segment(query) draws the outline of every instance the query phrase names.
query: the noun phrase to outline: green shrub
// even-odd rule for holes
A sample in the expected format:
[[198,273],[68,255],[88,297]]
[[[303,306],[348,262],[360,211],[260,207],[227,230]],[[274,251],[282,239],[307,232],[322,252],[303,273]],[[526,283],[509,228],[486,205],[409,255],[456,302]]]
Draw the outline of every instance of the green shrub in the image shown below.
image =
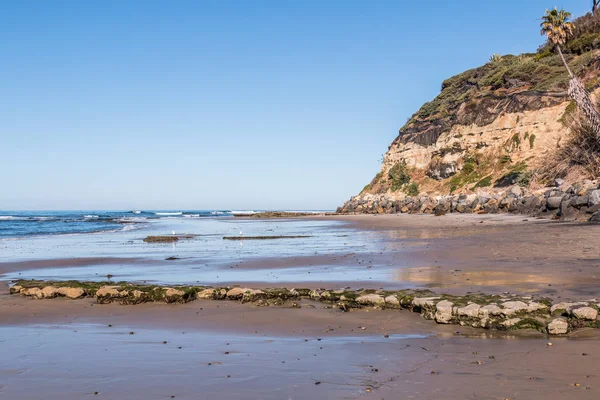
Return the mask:
[[448,184],[451,193],[457,189],[463,187],[468,184],[476,182],[481,178],[477,170],[477,164],[475,159],[470,156],[466,156],[464,160],[465,161],[462,169],[456,174],[451,177]]
[[516,179],[516,184],[522,187],[528,187],[530,183],[533,176],[533,173],[530,171],[520,172]]
[[536,139],[536,135],[535,134],[531,134],[528,139],[529,139],[530,150],[531,149],[533,149],[535,140]]
[[408,185],[407,185],[405,189],[405,193],[410,196],[417,196],[419,193],[419,187],[417,183],[415,182],[413,182]]
[[569,41],[565,47],[565,51],[570,53],[581,54],[595,49],[600,48],[600,33],[586,33],[573,40]]
[[492,178],[491,176],[487,176],[479,181],[474,187],[474,188],[487,187],[491,186],[491,182]]
[[464,165],[462,171],[464,174],[468,174],[472,173],[475,169],[475,165],[474,162],[470,161],[466,161]]
[[411,178],[407,171],[406,161],[403,161],[398,163],[391,168],[388,173],[388,178],[391,183],[391,189],[394,191],[400,190],[403,186],[408,184]]
[[596,77],[585,83],[585,87],[587,91],[591,92],[591,91],[595,90],[598,85],[599,81],[600,80]]
[[543,60],[541,59],[552,56],[554,54],[550,48],[546,48],[541,52],[536,54],[533,58],[537,61]]

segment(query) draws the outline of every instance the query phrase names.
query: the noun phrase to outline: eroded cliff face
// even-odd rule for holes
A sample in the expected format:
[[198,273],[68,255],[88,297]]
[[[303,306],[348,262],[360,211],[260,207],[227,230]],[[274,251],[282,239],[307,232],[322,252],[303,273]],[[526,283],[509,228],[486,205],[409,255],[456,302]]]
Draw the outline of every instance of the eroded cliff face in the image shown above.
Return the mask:
[[[532,164],[558,143],[567,130],[561,119],[570,103],[566,98],[552,98],[548,100],[542,98],[538,104],[548,104],[548,107],[519,112],[500,112],[489,124],[481,125],[474,123],[468,125],[456,124],[447,131],[431,136],[431,128],[421,133],[408,133],[402,132],[389,148],[384,157],[382,172],[386,173],[395,165],[404,161],[408,167],[423,170],[430,178],[441,180],[451,177],[463,169],[466,160],[478,158],[490,161],[496,157],[504,155],[505,167],[527,160]],[[503,168],[499,167],[496,172],[500,172]]]
[[[385,154],[380,172],[371,183],[364,188],[361,194],[386,194],[389,198],[398,199],[419,194],[440,195],[477,192],[482,190],[497,191],[516,183],[517,179],[528,179],[528,172],[549,156],[568,132],[565,121],[574,107],[566,96],[547,96],[515,95],[508,101],[501,100],[483,105],[487,120],[466,123],[456,123],[441,130],[435,121],[426,123],[420,122],[413,123],[407,130],[403,130],[390,146]],[[458,110],[459,121],[468,119],[468,112],[482,115],[481,111],[468,110],[464,104]],[[399,169],[405,175],[404,184],[396,182]]]

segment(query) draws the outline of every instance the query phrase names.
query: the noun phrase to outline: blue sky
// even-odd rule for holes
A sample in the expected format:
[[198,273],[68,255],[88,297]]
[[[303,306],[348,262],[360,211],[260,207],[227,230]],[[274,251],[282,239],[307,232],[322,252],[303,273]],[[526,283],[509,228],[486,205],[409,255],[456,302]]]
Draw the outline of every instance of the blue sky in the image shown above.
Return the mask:
[[332,209],[361,190],[379,170],[381,156],[409,116],[438,93],[443,79],[486,62],[490,55],[534,51],[543,41],[538,29],[540,14],[556,5],[579,15],[588,11],[591,1],[506,0],[502,2],[425,0],[412,2],[392,0],[214,1],[23,1],[4,2],[0,7],[0,109],[2,189],[0,193],[0,209]]

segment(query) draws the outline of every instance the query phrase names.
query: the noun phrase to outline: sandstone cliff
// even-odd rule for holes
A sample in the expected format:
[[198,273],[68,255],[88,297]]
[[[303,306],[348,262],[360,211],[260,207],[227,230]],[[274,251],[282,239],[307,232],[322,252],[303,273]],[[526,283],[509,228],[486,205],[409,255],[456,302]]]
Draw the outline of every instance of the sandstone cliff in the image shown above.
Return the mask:
[[[441,92],[434,100],[425,104],[412,116],[385,153],[381,170],[363,190],[337,211],[343,212],[364,211],[356,210],[356,205],[378,199],[392,202],[424,197],[437,198],[463,194],[483,194],[491,196],[506,192],[514,185],[519,185],[526,192],[534,192],[554,183],[553,179],[539,179],[534,172],[561,144],[569,133],[568,125],[576,108],[567,96],[568,76],[560,58],[547,46],[543,46],[534,54],[495,56],[486,64],[453,77],[443,82]],[[578,20],[580,29],[564,48],[570,66],[592,93],[598,93],[600,68],[600,17],[588,15]],[[579,176],[579,182],[595,176]]]

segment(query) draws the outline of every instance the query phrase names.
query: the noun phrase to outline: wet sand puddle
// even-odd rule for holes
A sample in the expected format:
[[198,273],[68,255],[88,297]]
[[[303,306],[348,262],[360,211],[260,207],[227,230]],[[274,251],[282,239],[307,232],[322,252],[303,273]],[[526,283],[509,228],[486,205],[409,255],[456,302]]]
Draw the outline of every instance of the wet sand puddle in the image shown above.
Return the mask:
[[352,282],[366,282],[370,280],[381,282],[392,280],[393,272],[387,268],[370,269],[362,268],[355,268],[338,265],[324,265],[288,268],[248,269],[211,268],[181,264],[170,265],[98,265],[73,268],[53,268],[25,271],[7,274],[2,277],[9,280],[24,279],[100,281],[105,281],[110,273],[112,281],[147,282],[159,284],[214,284],[255,282],[276,284],[285,283]]

